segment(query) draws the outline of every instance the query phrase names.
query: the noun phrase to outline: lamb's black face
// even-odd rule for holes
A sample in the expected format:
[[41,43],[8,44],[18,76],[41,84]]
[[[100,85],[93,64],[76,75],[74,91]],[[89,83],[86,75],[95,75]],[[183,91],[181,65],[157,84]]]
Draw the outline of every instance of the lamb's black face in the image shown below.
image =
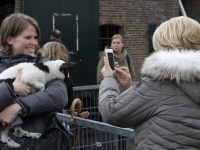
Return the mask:
[[69,77],[69,69],[67,68],[62,71],[63,72],[65,76],[65,79],[68,83]]
[[69,68],[75,64],[77,63],[73,62],[69,62],[67,63],[63,63],[60,68],[60,71],[64,73],[65,77],[65,80],[68,81],[69,79]]

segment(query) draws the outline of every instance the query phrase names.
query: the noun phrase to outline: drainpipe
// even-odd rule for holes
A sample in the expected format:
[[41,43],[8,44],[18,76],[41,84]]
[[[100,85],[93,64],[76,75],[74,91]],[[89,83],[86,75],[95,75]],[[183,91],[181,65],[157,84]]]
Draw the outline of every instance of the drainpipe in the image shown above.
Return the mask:
[[184,8],[181,0],[179,0],[179,5],[181,13],[183,16],[187,16]]

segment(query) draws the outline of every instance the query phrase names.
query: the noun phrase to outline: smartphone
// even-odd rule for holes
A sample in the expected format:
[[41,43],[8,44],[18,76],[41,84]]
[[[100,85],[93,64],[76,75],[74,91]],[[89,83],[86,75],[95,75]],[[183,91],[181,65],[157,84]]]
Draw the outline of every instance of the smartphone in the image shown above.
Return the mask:
[[116,74],[116,70],[114,68],[114,61],[115,63],[113,51],[112,49],[107,49],[105,50],[106,56],[107,57],[111,68],[114,74],[115,72]]

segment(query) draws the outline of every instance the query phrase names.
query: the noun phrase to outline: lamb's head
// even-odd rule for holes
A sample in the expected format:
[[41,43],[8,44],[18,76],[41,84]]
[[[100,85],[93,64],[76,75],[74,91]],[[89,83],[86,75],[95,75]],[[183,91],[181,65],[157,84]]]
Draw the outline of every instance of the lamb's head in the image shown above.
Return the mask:
[[68,80],[69,76],[69,68],[75,64],[76,64],[75,62],[71,62],[65,63],[64,61],[60,60],[57,60],[53,61],[48,61],[43,63],[47,66],[48,66],[49,70],[48,76],[49,80],[55,79],[59,79],[63,80],[64,79]]

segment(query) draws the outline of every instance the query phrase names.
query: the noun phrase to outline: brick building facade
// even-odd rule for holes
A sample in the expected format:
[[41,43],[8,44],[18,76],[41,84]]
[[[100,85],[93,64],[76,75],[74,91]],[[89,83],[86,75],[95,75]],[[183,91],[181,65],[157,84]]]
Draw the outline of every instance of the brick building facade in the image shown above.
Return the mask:
[[183,2],[184,8],[188,17],[192,18],[198,21],[199,23],[200,21],[200,1],[198,0],[184,0]]
[[[150,25],[158,25],[162,22],[167,20],[172,17],[179,16],[180,14],[179,9],[179,5],[178,0],[169,0],[165,1],[161,0],[142,0],[144,1],[138,0],[99,0],[99,25],[111,24],[121,26],[123,29],[125,44],[125,48],[128,52],[130,56],[133,61],[134,67],[136,74],[136,80],[139,80],[140,76],[140,69],[142,65],[143,61],[149,54],[149,34],[148,30]],[[190,17],[196,20],[200,21],[200,9],[199,0],[182,0],[186,11],[186,14]],[[24,4],[23,0],[15,0],[15,4],[14,11],[17,12],[23,12],[23,4]]]
[[140,76],[140,69],[143,61],[149,54],[149,41],[148,43],[149,36],[148,31],[149,25],[158,25],[162,22],[167,20],[172,17],[179,15],[179,6],[178,1],[172,0],[163,1],[157,0],[128,0],[100,0],[100,24],[108,24],[112,23],[120,25],[123,25],[124,31],[125,48],[128,52],[130,56],[133,61],[134,67],[136,74],[136,80],[139,80]]

